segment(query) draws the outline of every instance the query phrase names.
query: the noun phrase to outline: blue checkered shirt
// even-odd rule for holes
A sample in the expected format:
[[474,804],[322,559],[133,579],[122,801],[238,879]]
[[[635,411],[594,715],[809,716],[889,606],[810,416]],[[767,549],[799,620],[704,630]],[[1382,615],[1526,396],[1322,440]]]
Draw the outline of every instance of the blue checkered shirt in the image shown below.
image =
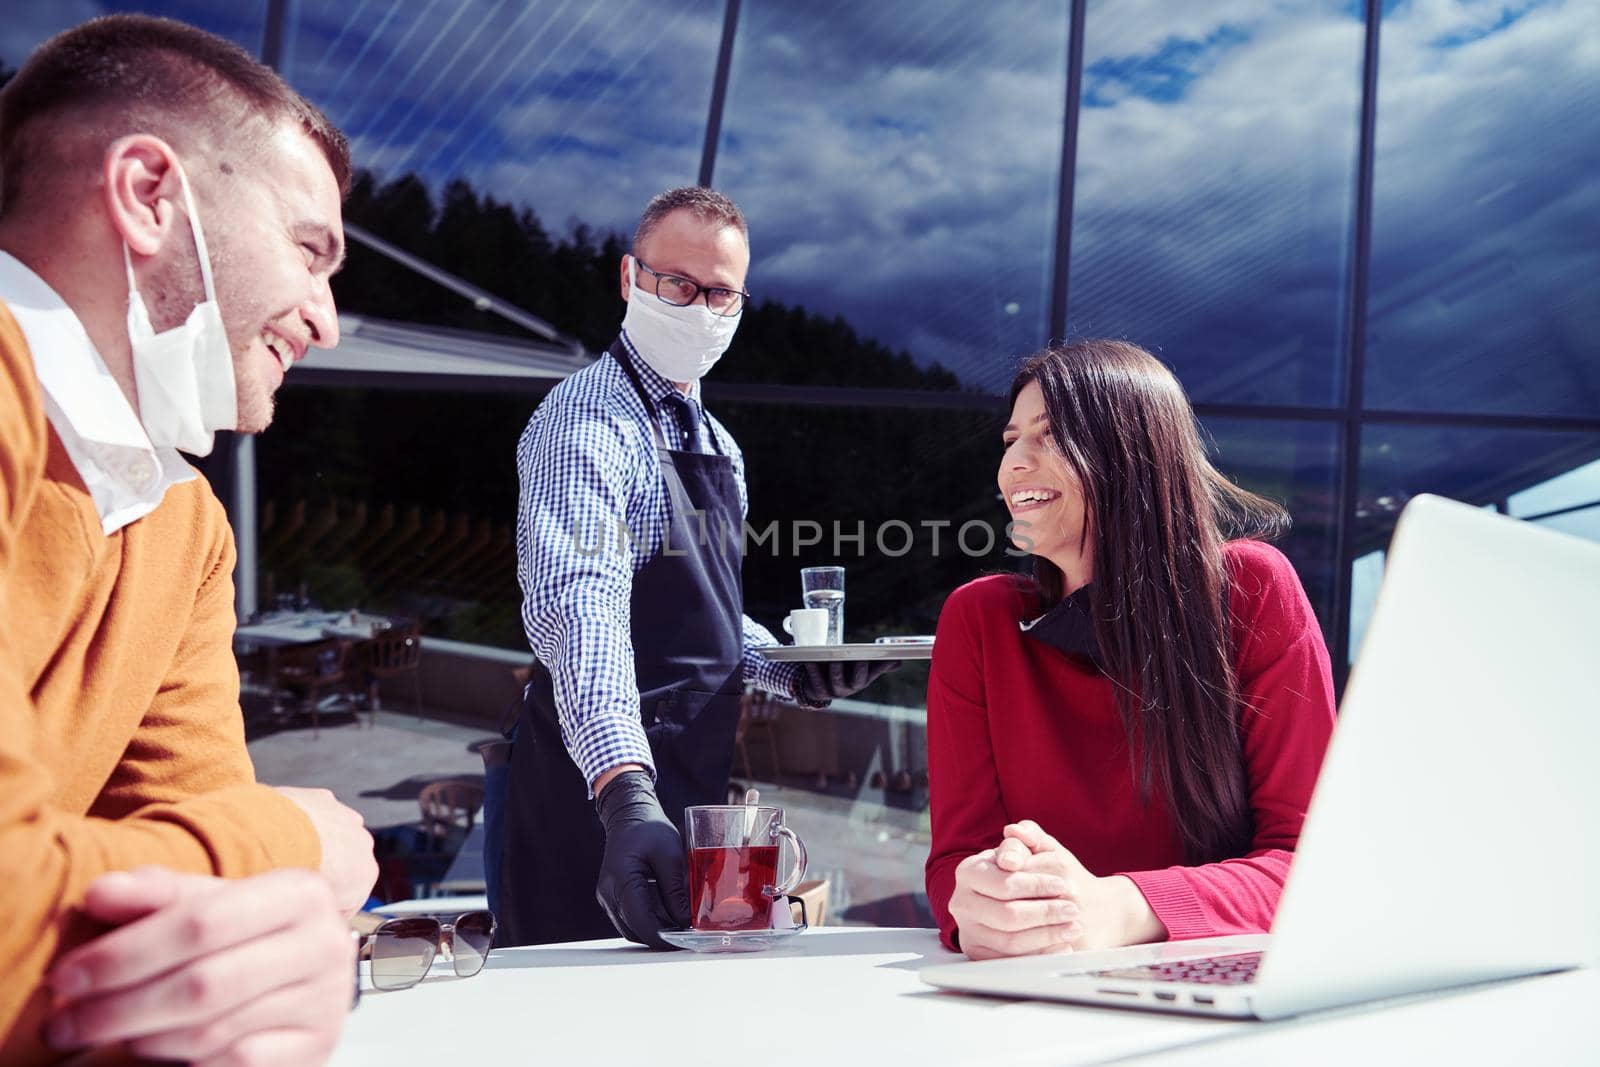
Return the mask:
[[[607,769],[629,762],[655,770],[641,720],[630,630],[632,576],[657,554],[670,520],[667,486],[648,420],[654,419],[672,450],[706,452],[708,432],[732,463],[743,521],[748,505],[742,453],[728,431],[702,407],[696,442],[685,442],[679,419],[664,400],[678,389],[640,359],[624,332],[623,339],[654,409],[647,412],[618,361],[608,356],[564,379],[537,407],[516,450],[521,490],[517,533],[518,575],[523,594],[522,619],[530,648],[551,674],[564,745],[590,785]],[[796,665],[769,663],[753,650],[778,644],[770,632],[747,617],[743,618],[744,682],[791,700],[799,671]],[[698,381],[689,394],[690,404],[701,406]]]

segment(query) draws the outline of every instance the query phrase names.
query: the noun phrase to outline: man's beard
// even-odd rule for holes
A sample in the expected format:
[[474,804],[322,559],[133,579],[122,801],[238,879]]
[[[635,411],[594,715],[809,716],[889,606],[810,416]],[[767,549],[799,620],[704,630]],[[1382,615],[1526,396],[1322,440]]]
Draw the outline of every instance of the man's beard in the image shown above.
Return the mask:
[[[250,374],[248,368],[241,367],[242,360],[236,355],[234,361],[237,413],[236,425],[239,432],[248,433],[260,433],[270,425],[275,414],[275,394],[259,374]],[[248,352],[245,358],[252,359]]]

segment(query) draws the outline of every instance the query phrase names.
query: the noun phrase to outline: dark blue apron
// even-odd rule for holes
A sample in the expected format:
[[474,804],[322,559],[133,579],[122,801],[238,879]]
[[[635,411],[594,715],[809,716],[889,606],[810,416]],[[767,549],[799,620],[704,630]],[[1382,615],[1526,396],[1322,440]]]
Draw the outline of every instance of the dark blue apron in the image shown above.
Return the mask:
[[[742,690],[742,515],[732,463],[705,429],[718,454],[670,451],[654,415],[655,407],[620,341],[608,353],[618,359],[647,410],[669,495],[670,520],[663,548],[634,575],[631,599],[631,634],[642,719],[657,771],[656,790],[664,811],[682,832],[683,809],[689,805],[725,802]],[[549,671],[540,665],[528,684],[510,753],[500,833],[486,825],[486,874],[497,872],[490,899],[501,923],[497,944],[536,944],[617,936],[595,895],[605,839],[585,781],[563,744]]]

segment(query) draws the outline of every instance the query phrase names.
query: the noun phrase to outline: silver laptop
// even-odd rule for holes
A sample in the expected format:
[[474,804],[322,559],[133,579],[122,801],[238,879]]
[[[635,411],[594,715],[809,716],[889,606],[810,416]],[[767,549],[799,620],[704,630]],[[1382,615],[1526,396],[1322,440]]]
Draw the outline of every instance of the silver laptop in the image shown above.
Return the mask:
[[940,988],[1001,996],[1071,1001],[1210,1015],[1272,1019],[1317,1009],[1489,980],[1594,965],[1600,952],[1600,545],[1436,497],[1418,496],[1406,507],[1393,538],[1378,601],[1352,674],[1271,934],[1168,943],[1102,952],[964,963],[925,968],[921,977]]

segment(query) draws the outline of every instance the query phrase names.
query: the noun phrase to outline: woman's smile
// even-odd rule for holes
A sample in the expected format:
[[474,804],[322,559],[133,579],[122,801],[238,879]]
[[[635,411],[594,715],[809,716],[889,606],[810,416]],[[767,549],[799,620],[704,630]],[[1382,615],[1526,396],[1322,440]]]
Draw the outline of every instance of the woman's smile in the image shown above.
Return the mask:
[[1033,485],[1021,485],[1010,488],[1006,501],[1012,516],[1040,509],[1058,500],[1062,496],[1059,491],[1045,487]]

